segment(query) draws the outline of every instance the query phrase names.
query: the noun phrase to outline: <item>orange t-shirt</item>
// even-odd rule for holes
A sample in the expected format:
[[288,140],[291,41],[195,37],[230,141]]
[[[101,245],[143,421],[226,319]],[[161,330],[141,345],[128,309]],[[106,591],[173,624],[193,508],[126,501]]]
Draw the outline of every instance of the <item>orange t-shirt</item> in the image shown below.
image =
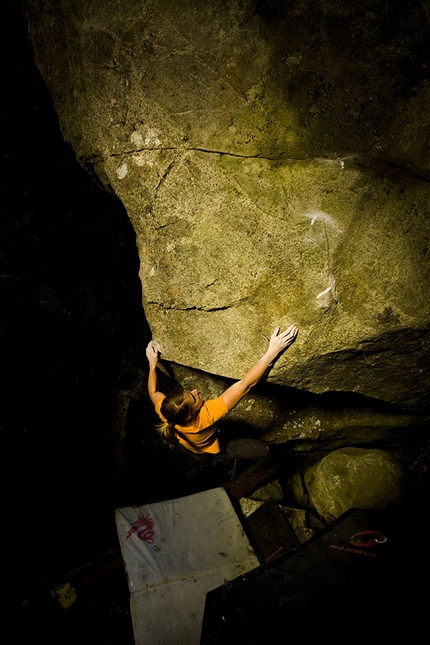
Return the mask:
[[[217,455],[220,451],[218,436],[217,422],[228,413],[228,409],[221,395],[220,397],[210,400],[204,402],[196,417],[191,421],[190,425],[184,426],[178,425],[174,427],[178,432],[177,437],[179,441],[184,447],[193,452],[198,453],[206,452]],[[157,401],[155,408],[156,412],[163,422],[166,421],[160,410],[163,401],[165,397]]]

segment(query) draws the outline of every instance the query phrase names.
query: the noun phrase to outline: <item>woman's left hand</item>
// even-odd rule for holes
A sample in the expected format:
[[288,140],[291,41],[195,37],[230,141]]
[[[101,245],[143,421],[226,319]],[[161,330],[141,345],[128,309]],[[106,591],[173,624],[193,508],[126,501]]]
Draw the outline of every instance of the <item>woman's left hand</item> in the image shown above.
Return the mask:
[[299,331],[298,326],[293,324],[287,328],[283,333],[279,333],[280,329],[277,325],[271,337],[269,347],[265,355],[269,360],[268,362],[275,360],[277,356],[291,345],[293,344],[297,337]]

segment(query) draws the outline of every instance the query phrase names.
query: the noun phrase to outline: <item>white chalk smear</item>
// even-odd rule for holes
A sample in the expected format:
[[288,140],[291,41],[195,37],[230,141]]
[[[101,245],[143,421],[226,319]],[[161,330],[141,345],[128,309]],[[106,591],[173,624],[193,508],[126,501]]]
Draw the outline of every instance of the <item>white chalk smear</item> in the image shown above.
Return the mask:
[[318,210],[312,210],[302,213],[301,215],[310,219],[311,221],[311,225],[314,225],[315,222],[322,222],[331,228],[335,230],[340,233],[343,231],[340,229],[332,216],[322,211]]
[[132,144],[137,147],[142,147],[143,145],[143,139],[142,135],[139,132],[135,131],[131,134],[130,139]]
[[326,294],[332,290],[333,288],[334,287],[330,286],[324,290],[317,295],[316,298],[316,299],[320,299],[321,298]]
[[[329,277],[329,286],[318,294],[315,299],[319,299],[319,300],[332,291],[331,295],[334,301],[337,302],[336,283],[334,276],[330,273],[328,277]],[[324,304],[323,304],[319,306],[324,306]]]
[[128,164],[124,163],[117,169],[117,177],[121,180],[125,177],[128,171],[127,165]]

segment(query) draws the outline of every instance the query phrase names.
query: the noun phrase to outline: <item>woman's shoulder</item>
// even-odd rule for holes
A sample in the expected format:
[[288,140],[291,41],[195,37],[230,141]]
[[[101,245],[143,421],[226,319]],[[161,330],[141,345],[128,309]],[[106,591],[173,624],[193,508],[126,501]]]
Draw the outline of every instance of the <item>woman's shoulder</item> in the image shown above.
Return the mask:
[[219,418],[228,413],[228,409],[226,404],[221,394],[219,397],[205,401],[200,411],[200,414],[204,414],[206,412],[212,419],[215,415]]
[[166,397],[167,396],[163,394],[163,395],[159,397],[155,403],[155,409],[158,415],[160,412],[161,406],[163,401]]

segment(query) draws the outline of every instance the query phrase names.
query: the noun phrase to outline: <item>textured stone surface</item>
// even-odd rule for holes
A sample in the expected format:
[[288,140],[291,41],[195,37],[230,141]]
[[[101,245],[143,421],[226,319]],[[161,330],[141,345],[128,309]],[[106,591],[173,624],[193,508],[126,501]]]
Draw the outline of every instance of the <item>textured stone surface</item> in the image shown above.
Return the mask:
[[241,498],[239,501],[239,506],[242,513],[245,518],[252,514],[256,510],[265,502],[261,501],[257,501],[252,499],[246,498]]
[[281,505],[279,507],[289,522],[300,543],[304,543],[316,536],[321,531],[325,528],[324,524],[316,517],[309,513],[309,511],[302,509],[293,508]]
[[261,354],[275,325],[299,324],[302,330],[296,344],[277,364],[270,377],[273,382],[314,392],[350,391],[420,410],[427,405],[430,384],[428,324],[430,319],[428,242],[430,238],[428,140],[430,128],[427,4],[414,2],[392,8],[383,1],[368,5],[326,0],[294,3],[200,2],[194,0],[138,2],[63,0],[52,2],[26,0],[37,61],[51,90],[63,132],[81,160],[123,201],[137,234],[144,312],[165,359],[211,373],[238,379]]
[[332,521],[351,508],[358,508],[368,510],[388,509],[401,505],[404,499],[406,482],[404,468],[390,455],[384,451],[376,449],[344,448],[332,452],[316,464],[308,469],[305,475],[305,481],[312,504],[321,517],[328,521]]
[[273,498],[275,502],[282,502],[284,498],[284,494],[280,483],[277,478],[254,491],[250,496],[251,499],[258,501],[266,501],[271,498]]

